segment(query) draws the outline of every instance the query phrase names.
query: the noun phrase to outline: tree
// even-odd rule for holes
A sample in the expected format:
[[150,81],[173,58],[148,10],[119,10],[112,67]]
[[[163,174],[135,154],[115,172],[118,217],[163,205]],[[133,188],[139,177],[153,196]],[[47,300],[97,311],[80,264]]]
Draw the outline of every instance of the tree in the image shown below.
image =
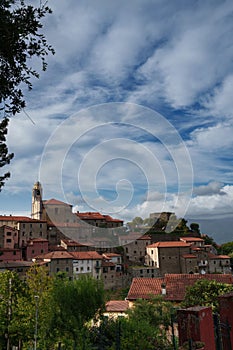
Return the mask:
[[196,281],[194,285],[187,288],[184,301],[182,306],[189,307],[198,305],[203,306],[211,306],[214,312],[218,310],[218,296],[222,295],[228,292],[233,291],[233,286],[228,284],[216,282],[215,280],[208,280],[202,279],[197,281]]
[[[0,168],[1,168],[6,165],[9,164],[14,155],[13,153],[9,154],[8,153],[8,148],[5,142],[6,142],[6,138],[8,122],[9,120],[8,118],[4,118],[0,123]],[[6,174],[0,175],[0,191],[5,182],[6,179],[10,177],[10,173],[8,172],[4,173]]]
[[[6,143],[6,139],[9,117],[21,111],[26,105],[24,98],[24,94],[21,87],[24,85],[32,90],[32,84],[30,79],[33,77],[39,78],[39,73],[31,67],[31,58],[36,57],[40,58],[42,63],[42,70],[46,71],[47,65],[45,58],[50,52],[54,55],[54,50],[47,42],[44,35],[40,31],[43,26],[41,20],[49,13],[51,13],[51,9],[44,4],[39,7],[35,7],[31,5],[26,5],[24,0],[1,0],[0,5],[0,99],[0,109],[3,115],[0,125],[0,168],[8,164],[13,157],[13,153],[8,154],[8,149]],[[8,172],[0,176],[0,191],[6,180],[10,175]]]
[[199,234],[200,236],[200,231],[199,224],[197,223],[191,223],[190,225],[190,229],[194,232]]
[[228,242],[223,244],[222,244],[220,248],[222,254],[229,255],[233,255],[233,242]]
[[79,342],[80,345],[86,338],[86,326],[89,321],[95,318],[96,314],[104,307],[104,293],[103,286],[101,282],[90,277],[86,276],[76,280],[70,280],[67,278],[61,278],[57,277],[54,282],[52,297],[53,316],[50,323],[47,326],[48,331],[57,342],[62,341],[70,341],[66,348],[69,349],[69,346],[73,346],[76,350]]
[[128,313],[128,317],[120,317],[117,319],[105,319],[101,322],[99,327],[93,327],[90,331],[90,337],[97,350],[113,350],[117,349],[128,350],[134,349],[135,350],[168,350],[172,349],[172,345],[168,338],[166,331],[171,322],[171,316],[172,304],[163,300],[163,298],[157,297],[148,300],[140,300],[136,301],[134,307]]

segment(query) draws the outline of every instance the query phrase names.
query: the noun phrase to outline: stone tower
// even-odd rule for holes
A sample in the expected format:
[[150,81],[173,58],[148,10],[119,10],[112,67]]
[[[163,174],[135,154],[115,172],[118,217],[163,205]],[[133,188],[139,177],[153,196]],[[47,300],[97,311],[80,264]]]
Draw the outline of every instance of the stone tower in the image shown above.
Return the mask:
[[39,181],[38,181],[34,184],[32,192],[32,206],[31,215],[32,219],[42,220],[42,189],[41,185]]

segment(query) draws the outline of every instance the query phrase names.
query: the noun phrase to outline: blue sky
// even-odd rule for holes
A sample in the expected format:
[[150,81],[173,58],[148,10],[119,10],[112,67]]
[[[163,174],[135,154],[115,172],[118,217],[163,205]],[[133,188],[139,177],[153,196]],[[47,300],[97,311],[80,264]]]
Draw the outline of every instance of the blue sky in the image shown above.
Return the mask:
[[[224,222],[232,219],[233,207],[233,172],[232,168],[233,130],[233,47],[232,43],[233,27],[233,1],[169,1],[165,0],[103,1],[50,1],[49,3],[54,13],[45,20],[43,30],[49,42],[56,49],[56,55],[48,58],[48,71],[41,74],[40,80],[33,80],[34,89],[30,92],[25,91],[27,102],[26,112],[33,122],[23,112],[11,120],[8,138],[9,149],[16,154],[9,168],[12,174],[1,194],[0,210],[2,214],[30,213],[32,184],[41,179],[45,199],[54,197],[73,204],[76,210],[99,210],[129,221],[134,216],[148,217],[151,212],[169,210],[194,221],[206,219],[221,222],[215,233],[219,238],[226,229]],[[39,62],[33,61],[34,66],[40,68]]]

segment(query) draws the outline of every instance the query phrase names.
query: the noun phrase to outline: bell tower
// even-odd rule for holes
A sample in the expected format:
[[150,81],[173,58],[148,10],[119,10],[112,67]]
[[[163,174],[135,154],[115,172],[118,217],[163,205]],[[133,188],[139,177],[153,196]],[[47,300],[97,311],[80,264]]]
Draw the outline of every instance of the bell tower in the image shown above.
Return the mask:
[[39,181],[38,181],[34,184],[32,192],[32,203],[31,218],[34,219],[41,220],[42,218],[42,189],[41,185]]

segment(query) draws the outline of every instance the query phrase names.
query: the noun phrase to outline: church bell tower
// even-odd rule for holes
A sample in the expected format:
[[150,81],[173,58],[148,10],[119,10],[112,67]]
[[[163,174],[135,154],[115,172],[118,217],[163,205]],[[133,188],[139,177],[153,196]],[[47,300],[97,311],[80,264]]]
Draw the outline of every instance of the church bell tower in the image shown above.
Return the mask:
[[34,219],[41,220],[42,218],[42,189],[41,185],[39,181],[38,181],[34,184],[32,192],[32,203],[31,218]]

